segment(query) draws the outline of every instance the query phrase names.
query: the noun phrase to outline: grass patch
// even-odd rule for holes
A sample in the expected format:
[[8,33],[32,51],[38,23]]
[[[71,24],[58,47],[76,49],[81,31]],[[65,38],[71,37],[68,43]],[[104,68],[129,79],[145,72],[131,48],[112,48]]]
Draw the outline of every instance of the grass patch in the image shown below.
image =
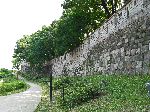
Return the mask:
[[95,76],[96,78],[96,80],[104,80],[108,83],[105,89],[105,91],[107,94],[102,97],[97,98],[99,99],[92,100],[80,106],[78,106],[72,109],[73,111],[88,112],[98,111],[103,112],[101,111],[108,112],[123,112],[121,111],[128,112],[146,112],[150,110],[150,99],[147,95],[147,91],[145,88],[145,84],[148,80],[149,82],[150,76],[148,75],[139,75],[131,76],[125,75],[121,76],[117,75],[111,75],[109,76]]
[[[49,102],[49,88],[47,84],[48,83],[42,83],[43,79],[40,79],[36,80],[36,81],[41,83],[43,89],[42,100],[39,105],[35,112],[50,112],[48,111],[57,112],[109,112],[146,112],[150,111],[150,99],[148,96],[147,91],[144,84],[150,80],[150,75],[92,75],[94,76],[76,77],[69,77],[64,79],[66,80],[60,78],[58,79],[54,79],[53,82],[53,96],[54,100],[52,104],[50,103]],[[62,99],[62,87],[65,83],[65,93],[64,98],[65,100]]]

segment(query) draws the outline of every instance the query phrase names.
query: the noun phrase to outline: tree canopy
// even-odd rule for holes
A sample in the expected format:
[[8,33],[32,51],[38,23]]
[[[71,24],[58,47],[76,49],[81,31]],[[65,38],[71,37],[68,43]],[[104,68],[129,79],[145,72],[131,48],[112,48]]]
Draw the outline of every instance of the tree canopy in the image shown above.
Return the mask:
[[81,12],[81,10],[85,12],[90,12],[94,15],[91,16],[96,16],[96,14],[99,18],[104,16],[104,14],[100,15],[101,16],[97,15],[97,11],[99,14],[104,13],[105,13],[105,17],[106,15],[108,19],[112,14],[114,14],[119,6],[120,4],[121,6],[121,0],[65,0],[64,4],[62,5],[64,9],[75,9],[79,11],[80,10]]

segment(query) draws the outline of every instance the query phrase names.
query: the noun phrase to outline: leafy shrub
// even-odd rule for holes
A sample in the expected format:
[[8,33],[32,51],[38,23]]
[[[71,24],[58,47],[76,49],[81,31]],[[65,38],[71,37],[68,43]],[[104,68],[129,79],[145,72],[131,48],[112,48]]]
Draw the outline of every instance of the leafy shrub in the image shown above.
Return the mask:
[[100,79],[98,79],[95,77],[90,76],[88,77],[77,77],[69,78],[69,77],[66,79],[65,80],[67,80],[67,82],[66,84],[64,80],[64,79],[57,79],[55,83],[54,82],[54,87],[56,87],[60,89],[63,84],[62,82],[64,81],[65,92],[64,97],[64,101],[62,97],[57,97],[57,99],[59,103],[60,106],[65,106],[63,107],[71,108],[80,104],[82,104],[82,103],[94,98],[98,97],[104,93],[102,93],[102,89],[101,86],[102,88],[100,81],[101,83]]
[[27,86],[25,82],[21,81],[15,81],[8,83],[4,83],[0,84],[0,95],[4,95],[8,93],[9,92],[10,92],[24,88],[28,87]]
[[18,79],[14,76],[10,76],[12,77],[2,78],[4,82],[4,83],[8,83],[16,81]]
[[53,80],[53,89],[55,90],[62,89],[63,85],[65,87],[72,86],[73,85],[73,81],[72,78],[68,77],[60,77],[62,78],[57,78]]
[[4,78],[8,77],[13,76],[12,71],[4,68],[1,68],[0,71],[0,78]]
[[12,71],[4,68],[3,68],[1,69],[0,70],[0,95],[8,95],[6,94],[14,93],[18,91],[18,92],[22,90],[27,88],[27,86],[25,82],[18,80],[17,79],[13,74]]

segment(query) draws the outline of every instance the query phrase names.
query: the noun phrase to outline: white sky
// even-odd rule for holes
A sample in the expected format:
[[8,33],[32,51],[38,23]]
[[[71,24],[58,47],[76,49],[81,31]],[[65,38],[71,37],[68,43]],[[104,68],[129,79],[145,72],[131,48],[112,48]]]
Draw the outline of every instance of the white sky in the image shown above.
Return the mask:
[[61,16],[62,12],[61,2],[62,4],[63,2],[63,0],[0,0],[0,68],[7,68],[11,69],[12,68],[12,64],[11,62],[12,60],[13,50],[15,46],[16,41],[21,38],[22,38],[23,35],[29,35],[40,29],[43,25],[49,25],[53,20],[57,19]]

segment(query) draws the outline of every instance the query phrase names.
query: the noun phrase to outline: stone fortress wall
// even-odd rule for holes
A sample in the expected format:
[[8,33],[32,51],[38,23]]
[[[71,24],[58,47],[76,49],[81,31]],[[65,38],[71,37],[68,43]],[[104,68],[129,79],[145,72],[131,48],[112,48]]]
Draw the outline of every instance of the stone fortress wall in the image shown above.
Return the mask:
[[[119,10],[110,18],[88,38],[77,48],[71,52],[59,57],[54,59],[47,63],[47,65],[52,65],[52,72],[53,76],[61,76],[62,74],[75,75],[90,75],[99,73],[110,74],[121,74],[150,73],[150,0],[132,0],[128,4],[124,6]],[[28,63],[24,62],[21,67],[22,72],[28,71],[29,65]]]
[[64,55],[54,59],[50,62],[53,66],[52,65],[53,76],[58,76],[65,73],[65,74],[72,75],[87,75],[99,73],[106,73],[110,74],[119,73],[127,74],[140,73],[149,73],[150,69],[150,0],[132,0],[125,6],[124,6],[108,20],[89,37],[89,38],[84,41],[84,43],[74,50]]

